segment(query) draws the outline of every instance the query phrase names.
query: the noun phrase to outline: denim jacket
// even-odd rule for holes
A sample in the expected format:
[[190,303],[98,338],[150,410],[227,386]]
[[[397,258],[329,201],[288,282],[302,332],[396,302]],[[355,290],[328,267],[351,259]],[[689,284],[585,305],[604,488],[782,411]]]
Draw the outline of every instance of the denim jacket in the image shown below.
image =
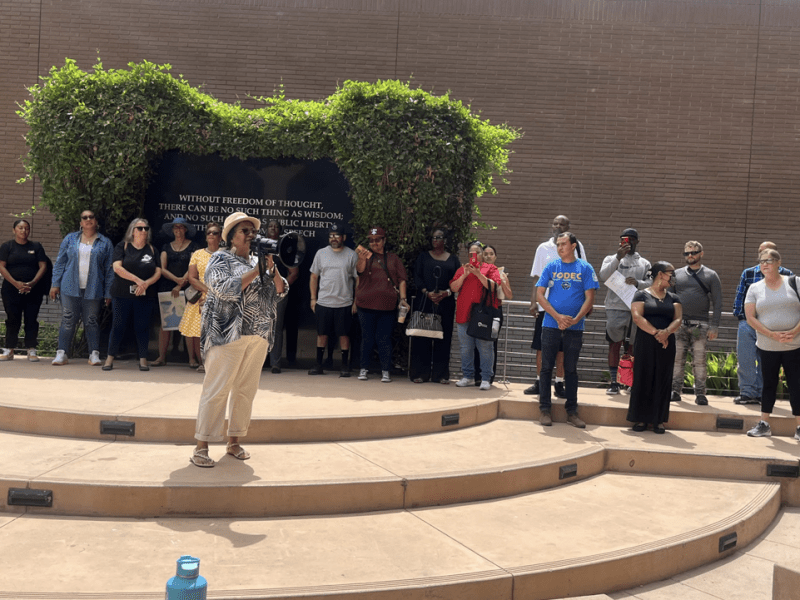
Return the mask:
[[[85,300],[111,298],[111,286],[114,279],[114,274],[112,265],[113,247],[110,240],[99,232],[91,250],[88,279],[84,294]],[[57,258],[53,266],[52,287],[59,287],[62,295],[80,297],[79,276],[79,248],[81,231],[68,234],[62,241]]]

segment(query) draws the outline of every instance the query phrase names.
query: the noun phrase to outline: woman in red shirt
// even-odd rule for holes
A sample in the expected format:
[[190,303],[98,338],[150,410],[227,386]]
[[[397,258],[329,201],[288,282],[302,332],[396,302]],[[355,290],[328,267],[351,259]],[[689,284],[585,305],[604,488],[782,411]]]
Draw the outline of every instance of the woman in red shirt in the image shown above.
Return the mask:
[[[492,340],[484,340],[470,336],[467,332],[473,304],[479,304],[485,288],[494,293],[501,284],[501,278],[498,270],[494,265],[483,262],[483,245],[479,242],[473,242],[469,248],[470,257],[474,253],[477,264],[466,263],[460,267],[450,283],[451,290],[458,295],[456,305],[456,321],[460,345],[462,369],[462,378],[455,383],[458,387],[470,386],[475,373],[474,362],[474,350],[477,349],[480,357],[481,381],[480,390],[491,390],[491,380],[493,375],[494,349]],[[492,303],[496,307],[500,306],[494,294]]]

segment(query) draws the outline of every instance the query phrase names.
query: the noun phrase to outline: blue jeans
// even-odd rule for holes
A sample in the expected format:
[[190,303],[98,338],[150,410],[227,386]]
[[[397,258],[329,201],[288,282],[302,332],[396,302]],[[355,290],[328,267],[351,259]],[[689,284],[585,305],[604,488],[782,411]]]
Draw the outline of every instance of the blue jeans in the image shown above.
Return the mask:
[[577,414],[577,399],[578,379],[577,366],[582,344],[583,330],[562,330],[543,326],[541,343],[542,347],[542,366],[539,377],[540,383],[540,411],[547,411],[551,410],[551,377],[559,350],[563,349],[564,358],[565,388],[566,397],[565,408],[568,414]]
[[98,319],[101,305],[103,298],[89,300],[84,298],[84,290],[80,290],[81,295],[77,297],[61,294],[62,314],[62,321],[59,329],[58,342],[58,349],[68,352],[71,348],[78,322],[82,318],[90,352],[99,351],[100,336]]
[[494,374],[493,371],[494,351],[493,340],[484,340],[470,336],[467,332],[469,323],[458,323],[457,327],[460,346],[462,377],[471,380],[475,376],[474,359],[474,352],[476,348],[479,354],[481,374],[482,380],[489,382]]
[[390,371],[392,364],[392,342],[391,338],[393,329],[397,317],[395,310],[387,311],[357,308],[362,335],[360,365],[360,369],[369,369],[373,348],[377,344],[382,371]]
[[762,398],[763,382],[761,365],[758,359],[758,352],[756,346],[757,333],[745,320],[740,320],[738,325],[737,346],[738,369],[737,370],[739,386],[741,395],[750,398]]

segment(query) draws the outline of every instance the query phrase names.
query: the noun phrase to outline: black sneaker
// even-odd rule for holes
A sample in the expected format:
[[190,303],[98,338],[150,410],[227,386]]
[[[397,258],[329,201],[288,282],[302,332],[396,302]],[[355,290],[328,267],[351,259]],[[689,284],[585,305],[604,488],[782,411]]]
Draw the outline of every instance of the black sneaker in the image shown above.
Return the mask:
[[526,395],[539,395],[539,380],[537,379],[532,385],[525,389],[523,393]]
[[316,366],[309,370],[308,373],[310,375],[323,375],[324,371],[321,365],[316,365]]
[[733,402],[738,405],[758,404],[762,403],[761,402],[760,398],[753,398],[742,395],[734,398]]
[[565,391],[564,386],[564,382],[555,382],[554,387],[554,395],[559,398],[565,399],[567,397]]
[[703,406],[708,405],[708,401],[706,396],[702,394],[698,394],[695,400],[695,404]]
[[681,402],[681,397],[679,393],[674,391],[671,394],[670,402]]
[[618,383],[614,382],[613,382],[606,391],[607,396],[608,395],[618,395],[620,392],[620,387]]

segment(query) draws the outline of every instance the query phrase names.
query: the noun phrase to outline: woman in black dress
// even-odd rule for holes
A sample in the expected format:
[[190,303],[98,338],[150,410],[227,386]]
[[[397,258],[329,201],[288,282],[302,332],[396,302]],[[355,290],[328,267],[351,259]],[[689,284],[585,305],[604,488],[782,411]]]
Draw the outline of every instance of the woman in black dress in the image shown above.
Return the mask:
[[414,274],[417,293],[414,302],[414,309],[427,313],[436,313],[442,318],[443,340],[421,337],[411,337],[411,359],[409,378],[416,383],[431,381],[444,384],[450,384],[449,363],[455,311],[455,299],[449,288],[449,283],[461,265],[458,258],[445,249],[445,231],[436,228],[431,235],[431,249],[420,254],[416,260]]
[[632,318],[638,328],[635,339],[636,357],[634,363],[634,381],[631,391],[627,420],[634,423],[633,431],[645,431],[651,423],[655,433],[666,433],[662,423],[668,422],[672,374],[675,357],[675,332],[680,327],[682,316],[682,307],[676,294],[666,291],[674,282],[675,268],[669,263],[660,260],[651,267],[652,285],[644,290],[637,291],[631,304]]
[[[192,254],[200,248],[193,240],[197,229],[184,218],[178,217],[162,226],[162,233],[174,240],[164,245],[160,254],[160,264],[162,276],[158,283],[158,292],[171,292],[172,296],[177,298],[181,292],[189,286],[189,265]],[[171,329],[166,331],[161,329],[159,339],[159,357],[150,366],[157,367],[166,365],[167,353],[172,333]],[[199,367],[199,357],[194,356],[194,348],[187,343],[187,351],[189,355],[189,366],[194,369]],[[177,335],[181,335],[178,330]]]

